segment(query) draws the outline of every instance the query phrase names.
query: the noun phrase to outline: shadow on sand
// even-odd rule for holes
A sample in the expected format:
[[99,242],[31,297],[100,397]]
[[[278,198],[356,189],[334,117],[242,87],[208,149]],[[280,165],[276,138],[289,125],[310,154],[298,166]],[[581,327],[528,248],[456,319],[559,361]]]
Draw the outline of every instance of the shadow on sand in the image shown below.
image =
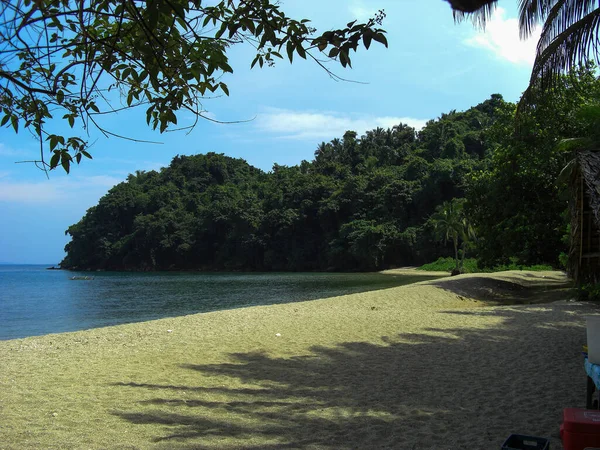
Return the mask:
[[564,276],[557,276],[545,278],[539,277],[532,274],[524,274],[524,278],[521,283],[499,279],[492,277],[447,278],[433,282],[433,285],[463,297],[477,299],[494,304],[511,305],[541,303],[547,303],[564,299],[576,297],[576,292],[571,281]]
[[[521,433],[551,438],[552,448],[561,448],[558,433],[563,407],[580,407],[584,405],[585,378],[580,351],[586,335],[581,314],[590,310],[588,305],[564,304],[524,306],[491,310],[448,311],[444,314],[484,314],[502,318],[502,326],[482,329],[428,329],[422,334],[401,334],[381,337],[381,343],[349,342],[334,348],[314,347],[311,355],[288,358],[274,358],[264,353],[231,354],[231,363],[208,365],[193,361],[180,367],[181,371],[192,371],[198,374],[198,384],[187,386],[122,383],[123,389],[145,390],[150,399],[132,404],[130,411],[113,412],[130,423],[159,425],[160,435],[154,436],[154,446],[161,448],[294,448],[369,449],[380,448],[421,449],[498,449],[510,433]],[[200,384],[212,376],[224,381],[218,386]]]

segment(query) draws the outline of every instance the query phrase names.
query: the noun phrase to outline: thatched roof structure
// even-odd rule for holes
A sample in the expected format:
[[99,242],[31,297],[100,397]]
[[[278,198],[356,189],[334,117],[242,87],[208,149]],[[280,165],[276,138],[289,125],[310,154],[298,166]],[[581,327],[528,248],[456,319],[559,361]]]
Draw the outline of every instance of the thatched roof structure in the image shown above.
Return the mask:
[[579,284],[600,282],[600,152],[592,151],[578,151],[575,160],[576,164],[571,173],[570,181],[571,195],[570,207],[571,223],[571,241],[568,266],[569,275]]
[[581,169],[583,179],[586,186],[586,192],[589,198],[590,206],[595,218],[596,223],[600,228],[600,152],[592,151],[581,151],[577,156],[579,165]]

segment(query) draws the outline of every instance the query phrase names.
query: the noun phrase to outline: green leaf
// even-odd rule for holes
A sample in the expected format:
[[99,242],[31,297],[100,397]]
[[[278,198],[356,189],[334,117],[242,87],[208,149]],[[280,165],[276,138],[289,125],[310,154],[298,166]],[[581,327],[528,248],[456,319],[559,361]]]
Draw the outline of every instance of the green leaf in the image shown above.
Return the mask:
[[168,110],[167,115],[170,122],[176,125],[177,123],[177,118],[173,110]]
[[366,49],[368,50],[370,46],[372,39],[372,34],[369,32],[365,32],[365,34],[363,34],[363,43]]
[[258,61],[260,56],[258,53],[252,62],[251,65],[251,69],[253,68]]
[[89,159],[93,159],[91,155],[86,151],[84,150],[79,151],[87,158]]
[[16,134],[17,132],[18,134],[18,118],[16,115],[12,115],[11,117],[11,121],[13,128]]
[[51,158],[50,163],[50,168],[53,169],[58,165],[60,157],[60,153],[57,151],[56,151]]
[[383,44],[386,48],[388,47],[388,43],[386,38],[383,33],[376,33],[372,36],[374,40]]
[[6,114],[3,118],[1,122],[0,121],[0,126],[5,126],[7,124],[11,117],[9,114]]
[[66,173],[69,174],[70,170],[70,161],[67,159],[63,157],[61,161],[61,164]]
[[52,135],[49,137],[50,143],[50,150],[53,151],[57,145],[58,143],[58,136],[54,135]]
[[301,44],[296,47],[296,50],[298,54],[301,58],[306,59],[306,53]]
[[227,30],[228,26],[227,22],[223,22],[220,28],[215,35],[215,39],[220,39],[225,32]]
[[345,67],[348,65],[350,65],[350,59],[348,55],[345,51],[341,51],[339,54],[339,60],[343,67]]
[[286,47],[286,49],[290,63],[294,62],[293,61],[294,47],[294,43],[293,45],[292,41],[288,41]]
[[229,96],[229,90],[226,84],[222,82],[220,83],[220,87],[224,93],[228,96]]

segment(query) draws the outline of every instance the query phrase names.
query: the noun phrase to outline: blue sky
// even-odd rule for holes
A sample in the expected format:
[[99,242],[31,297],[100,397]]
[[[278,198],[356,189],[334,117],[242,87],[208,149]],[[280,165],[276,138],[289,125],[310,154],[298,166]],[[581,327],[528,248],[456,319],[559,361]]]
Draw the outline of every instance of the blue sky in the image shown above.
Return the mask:
[[[40,145],[24,131],[15,135],[11,128],[0,128],[0,262],[56,264],[64,257],[65,229],[77,221],[114,185],[136,170],[151,170],[167,166],[174,155],[216,152],[243,159],[268,172],[273,164],[292,165],[311,159],[318,144],[341,136],[348,128],[362,133],[376,127],[390,127],[401,122],[419,128],[427,121],[453,109],[464,110],[483,101],[494,93],[501,93],[507,100],[516,101],[527,84],[534,56],[535,38],[525,42],[519,40],[516,17],[516,1],[500,1],[498,11],[483,33],[468,22],[455,25],[449,5],[441,0],[283,0],[282,9],[293,18],[309,18],[320,31],[344,25],[354,19],[366,19],[381,8],[388,14],[382,27],[388,31],[389,49],[377,44],[352,56],[353,70],[332,66],[339,76],[365,83],[361,84],[334,81],[314,63],[296,59],[292,65],[282,61],[273,68],[249,69],[253,56],[250,48],[234,48],[229,54],[234,73],[226,78],[231,96],[207,100],[204,106],[214,118],[225,121],[251,120],[247,123],[221,125],[202,120],[189,135],[183,132],[159,134],[146,128],[144,110],[124,113],[106,119],[102,124],[112,131],[135,138],[162,142],[158,144],[135,143],[115,138],[104,138],[96,131],[90,130],[92,161],[85,161],[68,175],[55,170],[48,179],[32,165],[15,163],[36,157]],[[180,113],[179,124],[191,123],[192,116]]]

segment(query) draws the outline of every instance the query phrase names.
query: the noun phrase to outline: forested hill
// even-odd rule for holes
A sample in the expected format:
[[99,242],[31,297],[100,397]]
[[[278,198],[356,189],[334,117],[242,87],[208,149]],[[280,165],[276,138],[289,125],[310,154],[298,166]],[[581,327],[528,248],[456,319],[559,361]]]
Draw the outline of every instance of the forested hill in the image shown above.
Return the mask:
[[138,172],[114,187],[77,223],[66,231],[73,238],[66,247],[67,255],[61,266],[72,269],[146,270],[194,269],[207,270],[373,270],[391,266],[423,263],[445,251],[433,236],[426,221],[438,205],[455,197],[462,197],[466,174],[486,167],[496,143],[488,130],[497,118],[497,111],[506,111],[506,104],[498,94],[465,112],[451,112],[429,122],[420,132],[401,124],[391,129],[375,129],[362,136],[348,130],[341,139],[318,145],[313,161],[290,167],[275,165],[268,174],[249,165],[243,160],[215,154],[175,157],[169,167],[156,171]]

